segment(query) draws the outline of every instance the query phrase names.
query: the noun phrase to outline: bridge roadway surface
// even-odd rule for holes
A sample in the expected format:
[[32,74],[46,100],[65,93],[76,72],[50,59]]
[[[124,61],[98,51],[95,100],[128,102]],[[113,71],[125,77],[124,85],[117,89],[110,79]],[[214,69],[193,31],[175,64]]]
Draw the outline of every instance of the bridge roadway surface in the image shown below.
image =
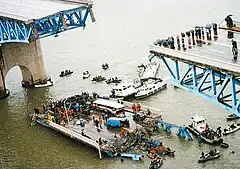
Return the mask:
[[[212,40],[210,45],[204,44],[200,46],[195,45],[192,49],[188,49],[187,38],[185,38],[185,44],[188,50],[184,51],[181,49],[179,52],[177,49],[173,50],[168,48],[153,46],[155,45],[150,45],[150,51],[154,51],[160,54],[166,54],[168,58],[171,58],[184,61],[185,62],[191,61],[197,65],[205,67],[209,67],[226,72],[233,74],[237,76],[240,76],[240,61],[233,62],[233,58],[231,40],[227,39],[227,31],[223,30],[218,30],[218,38],[216,41]],[[236,33],[234,34],[234,38],[238,43],[238,48],[239,52],[237,53],[240,53],[239,47],[240,41],[240,34]],[[176,48],[177,44],[175,44]]]
[[33,19],[39,19],[58,12],[72,9],[76,8],[80,6],[79,2],[84,2],[81,4],[87,4],[85,0],[79,1],[81,0],[69,0],[68,2],[48,0],[13,0],[15,1],[7,0],[0,0],[0,16],[19,20],[26,22]]

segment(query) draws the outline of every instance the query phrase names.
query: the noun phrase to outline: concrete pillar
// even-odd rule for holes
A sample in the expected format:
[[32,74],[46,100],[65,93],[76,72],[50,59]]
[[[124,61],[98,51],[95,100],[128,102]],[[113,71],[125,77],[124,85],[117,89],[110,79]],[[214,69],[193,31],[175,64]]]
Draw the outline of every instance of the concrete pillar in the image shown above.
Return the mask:
[[[48,78],[44,67],[44,63],[42,54],[41,45],[39,40],[25,44],[23,43],[10,43],[2,44],[1,48],[1,52],[0,52],[3,64],[2,68],[3,72],[3,77],[4,79],[7,73],[11,68],[15,66],[19,66],[21,70],[23,79],[22,84],[24,87],[28,87],[32,86],[36,84],[43,84],[47,83]],[[0,90],[3,90],[3,80],[1,76],[0,79]]]

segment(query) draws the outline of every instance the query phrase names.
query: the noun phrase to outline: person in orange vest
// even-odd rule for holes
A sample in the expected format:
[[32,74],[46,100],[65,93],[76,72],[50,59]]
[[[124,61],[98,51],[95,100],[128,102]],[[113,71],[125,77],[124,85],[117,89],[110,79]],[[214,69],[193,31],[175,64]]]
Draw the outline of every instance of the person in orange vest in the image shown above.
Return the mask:
[[72,109],[68,111],[70,117],[71,115],[72,117],[73,111],[73,109]]
[[156,151],[154,147],[152,147],[151,151],[152,153],[156,153]]
[[139,111],[141,110],[141,106],[138,102],[137,105],[137,109],[136,107],[137,111]]
[[123,128],[120,132],[120,136],[122,136],[124,134],[124,130]]

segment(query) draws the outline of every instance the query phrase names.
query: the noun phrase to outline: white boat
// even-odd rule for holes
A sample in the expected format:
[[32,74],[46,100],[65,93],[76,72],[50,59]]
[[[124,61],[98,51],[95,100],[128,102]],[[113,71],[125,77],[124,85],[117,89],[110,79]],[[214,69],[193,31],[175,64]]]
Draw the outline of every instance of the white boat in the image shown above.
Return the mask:
[[144,84],[140,87],[138,89],[136,95],[135,93],[135,97],[139,99],[144,98],[150,96],[159,91],[161,91],[161,90],[166,88],[167,86],[167,84],[165,80],[159,79],[156,80],[150,79],[148,81],[144,82]]
[[53,84],[53,82],[51,81],[47,81],[47,83],[45,84],[38,84],[34,85],[35,88],[39,88],[52,86]]
[[[192,124],[186,126],[187,129],[194,134],[200,138],[207,143],[214,145],[223,143],[223,139],[222,138],[217,136],[217,135],[208,125],[206,121],[206,119],[201,116],[198,116],[196,113],[196,115],[192,117]],[[209,136],[206,136],[206,131],[208,131],[213,132],[211,133],[215,135],[211,138],[211,140]]]
[[112,95],[110,95],[110,97],[117,98],[125,98],[125,99],[130,97],[134,97],[135,93],[137,92],[135,88],[134,89],[134,85],[133,83],[129,83],[125,81],[126,82],[121,83],[114,87],[113,86],[111,93],[112,91]]
[[83,72],[82,78],[84,79],[90,77],[90,73],[87,71],[85,72]]
[[238,124],[233,124],[228,126],[228,127],[223,130],[222,134],[225,135],[235,132],[240,129],[240,123],[236,123]]
[[150,63],[146,65],[145,69],[142,70],[139,74],[139,76],[141,80],[145,80],[151,78],[155,78],[157,74],[158,70],[160,66],[160,63],[154,62],[150,62]]
[[192,117],[192,128],[196,130],[197,132],[202,133],[207,129],[207,124],[206,119],[201,116],[198,116],[196,113],[196,115]]
[[230,114],[227,116],[227,120],[230,120],[239,119],[240,117],[234,114]]
[[218,150],[216,153],[215,151],[213,155],[208,154],[210,153],[204,154],[204,157],[200,156],[198,160],[198,163],[203,163],[207,161],[216,159],[220,157],[220,153]]

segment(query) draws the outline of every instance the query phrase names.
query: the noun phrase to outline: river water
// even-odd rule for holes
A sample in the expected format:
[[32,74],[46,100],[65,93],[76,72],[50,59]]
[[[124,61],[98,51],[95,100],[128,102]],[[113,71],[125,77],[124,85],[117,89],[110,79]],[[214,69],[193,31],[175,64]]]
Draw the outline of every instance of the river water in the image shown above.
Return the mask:
[[[236,0],[223,1],[215,0],[204,0],[200,1],[186,0],[182,1],[172,0],[164,1],[160,0],[142,1],[133,0],[129,1],[125,0],[95,0],[94,11],[97,22],[92,24],[89,21],[85,30],[77,29],[60,34],[58,38],[51,37],[41,40],[46,70],[55,82],[53,87],[43,89],[25,89],[21,87],[21,81],[20,70],[16,67],[11,70],[6,77],[7,87],[11,91],[11,95],[5,100],[0,100],[0,169],[7,169],[105,169],[120,169],[131,168],[144,169],[148,168],[150,161],[147,157],[143,162],[135,162],[127,159],[122,163],[117,159],[107,158],[100,160],[96,151],[45,128],[38,125],[30,126],[28,115],[33,112],[33,108],[43,102],[59,99],[85,91],[94,91],[105,94],[110,90],[106,84],[93,84],[89,80],[82,80],[81,75],[83,71],[87,70],[91,72],[93,76],[101,74],[105,76],[123,75],[130,79],[136,76],[136,65],[147,61],[148,51],[148,45],[158,38],[164,38],[175,35],[180,32],[191,28],[196,25],[214,22],[219,23],[229,14],[233,14],[236,18],[240,18],[240,1]],[[227,126],[226,118],[227,112],[221,107],[194,94],[180,89],[176,89],[169,85],[168,89],[156,95],[142,101],[146,105],[162,110],[164,120],[175,124],[183,125],[191,122],[190,117],[197,112],[208,119],[209,124],[216,128],[220,125]],[[176,151],[176,158],[165,158],[162,168],[169,169],[177,168],[181,169],[214,168],[223,169],[227,168],[235,169],[240,168],[240,133],[236,132],[225,139],[230,145],[229,149],[220,149],[223,155],[219,160],[209,162],[205,164],[198,164],[196,159],[203,150],[208,151],[211,147],[207,145],[200,145],[195,141],[189,141],[181,140],[174,135],[168,136],[163,133],[159,135],[159,139]],[[60,79],[58,75],[60,71],[69,68],[75,72],[69,77]],[[109,62],[110,70],[105,72],[100,69],[101,64]],[[170,75],[164,66],[160,70],[161,75],[165,77]],[[235,155],[229,154],[232,150],[236,151]]]

